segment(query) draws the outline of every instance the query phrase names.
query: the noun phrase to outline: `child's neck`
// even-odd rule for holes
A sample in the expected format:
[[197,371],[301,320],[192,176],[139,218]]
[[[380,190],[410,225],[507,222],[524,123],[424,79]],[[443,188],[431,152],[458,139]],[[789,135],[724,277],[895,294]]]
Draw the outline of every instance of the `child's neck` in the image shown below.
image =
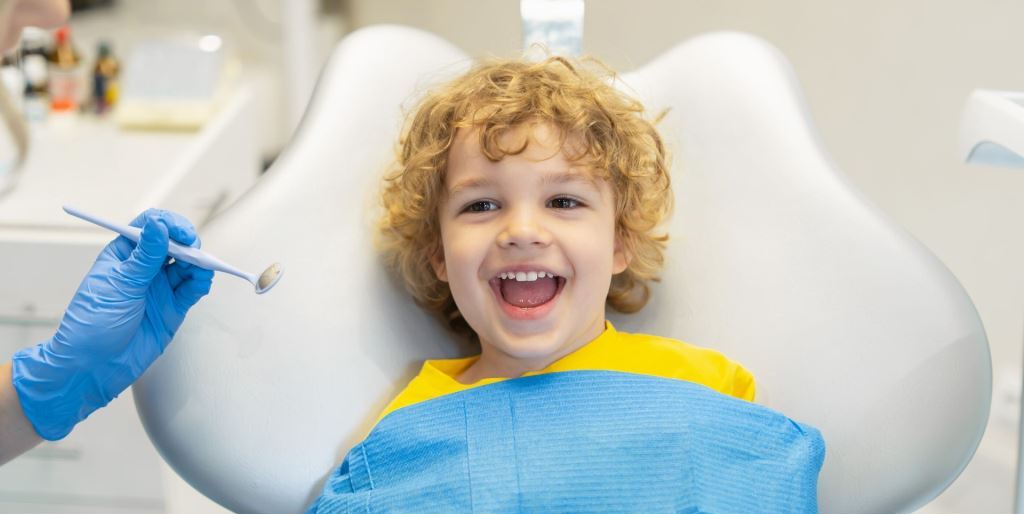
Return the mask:
[[517,378],[529,372],[545,369],[553,363],[581,348],[601,335],[604,330],[604,319],[602,315],[600,324],[591,330],[577,341],[553,353],[534,359],[523,359],[512,356],[488,344],[483,345],[480,357],[472,364],[456,377],[457,381],[467,386],[487,378]]
[[472,384],[487,378],[517,378],[528,372],[540,370],[545,368],[560,357],[551,358],[549,361],[535,364],[526,363],[522,361],[505,363],[501,362],[492,362],[492,359],[485,359],[485,355],[481,354],[479,358],[456,378],[458,382],[468,385]]

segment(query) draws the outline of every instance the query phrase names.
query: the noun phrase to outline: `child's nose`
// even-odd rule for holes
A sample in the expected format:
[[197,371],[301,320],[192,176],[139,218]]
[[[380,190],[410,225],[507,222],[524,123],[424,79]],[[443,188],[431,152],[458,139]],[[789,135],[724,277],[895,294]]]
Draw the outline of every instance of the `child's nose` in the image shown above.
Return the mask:
[[507,222],[498,237],[498,245],[503,248],[512,247],[524,248],[534,246],[547,246],[551,240],[551,235],[544,225],[540,215],[531,209],[517,209],[507,216]]

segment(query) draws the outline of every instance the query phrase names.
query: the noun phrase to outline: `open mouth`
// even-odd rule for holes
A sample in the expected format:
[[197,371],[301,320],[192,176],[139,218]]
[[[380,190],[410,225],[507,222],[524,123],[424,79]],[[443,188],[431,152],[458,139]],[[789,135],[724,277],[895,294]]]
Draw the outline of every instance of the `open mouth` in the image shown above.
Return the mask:
[[562,277],[550,277],[528,282],[518,282],[514,280],[495,278],[490,280],[489,284],[502,311],[511,318],[520,320],[540,318],[549,313],[556,304],[559,297],[566,284],[566,279]]

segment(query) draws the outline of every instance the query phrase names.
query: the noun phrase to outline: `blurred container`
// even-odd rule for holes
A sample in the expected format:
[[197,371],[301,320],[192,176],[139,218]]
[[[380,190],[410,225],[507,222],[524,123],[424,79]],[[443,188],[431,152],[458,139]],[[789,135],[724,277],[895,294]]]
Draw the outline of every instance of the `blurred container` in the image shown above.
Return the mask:
[[50,65],[49,89],[51,110],[56,111],[74,111],[79,104],[80,92],[83,88],[81,74],[81,57],[71,44],[70,27],[64,26],[56,31],[54,49],[47,55]]

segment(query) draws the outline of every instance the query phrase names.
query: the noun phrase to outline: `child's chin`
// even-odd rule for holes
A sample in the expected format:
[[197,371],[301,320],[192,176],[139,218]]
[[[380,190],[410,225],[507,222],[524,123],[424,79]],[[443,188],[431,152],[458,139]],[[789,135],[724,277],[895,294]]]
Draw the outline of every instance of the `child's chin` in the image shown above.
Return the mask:
[[554,333],[545,333],[543,334],[536,334],[531,337],[519,338],[512,340],[503,342],[501,350],[508,355],[514,358],[525,361],[544,360],[560,352],[563,341],[557,340]]

